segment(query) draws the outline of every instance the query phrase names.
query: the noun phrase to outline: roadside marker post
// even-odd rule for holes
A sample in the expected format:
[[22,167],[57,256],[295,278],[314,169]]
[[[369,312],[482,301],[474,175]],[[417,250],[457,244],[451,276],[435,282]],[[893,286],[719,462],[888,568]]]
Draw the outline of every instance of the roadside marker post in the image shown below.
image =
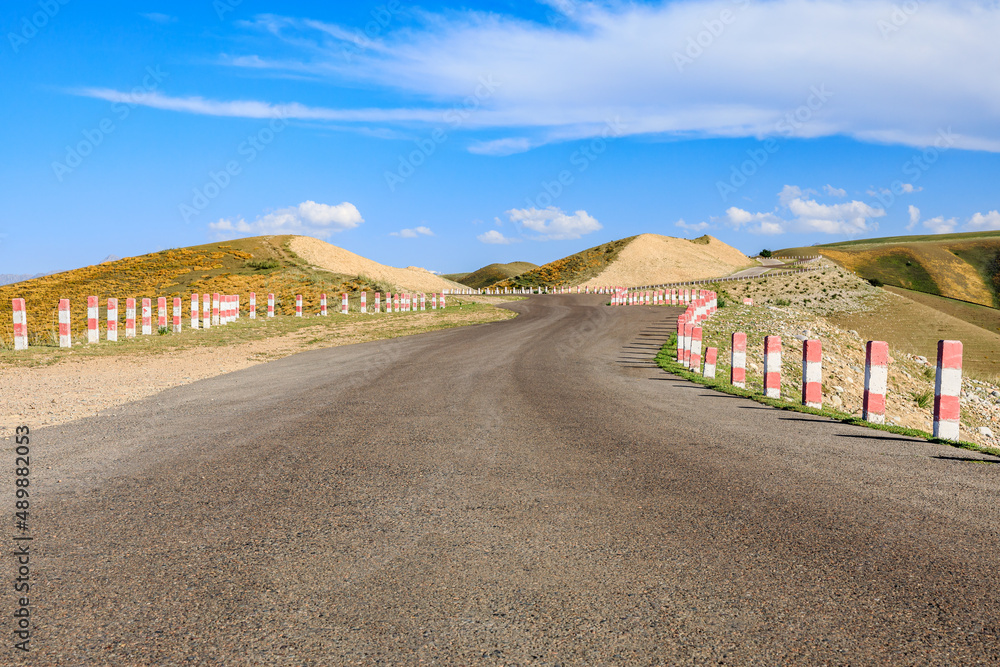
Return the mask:
[[328,316],[327,303],[327,297],[326,293],[321,293],[320,298],[320,316]]
[[118,338],[118,302],[117,298],[108,298],[107,303],[107,321],[106,340],[113,342],[117,342]]
[[27,322],[25,300],[21,298],[12,299],[13,317],[14,339],[14,350],[20,350],[28,349]]
[[696,373],[701,373],[701,364],[703,328],[695,325],[692,329],[692,333],[690,359],[690,368]]
[[708,347],[705,352],[704,377],[710,379],[715,379],[716,375],[717,356],[718,352],[717,348],[713,347]]
[[220,316],[220,295],[217,293],[212,293],[212,310],[211,321],[213,325],[221,325]]
[[271,318],[275,317],[275,296],[273,293],[269,293],[267,299],[267,317]]
[[98,296],[87,296],[87,340],[88,344],[99,343],[98,316],[99,311],[98,304]]
[[960,440],[960,398],[961,390],[963,345],[961,341],[947,340],[940,340],[938,344],[933,417],[933,434],[935,438],[956,441]]
[[342,293],[341,313],[346,316],[349,312],[349,298],[348,293]]
[[381,292],[374,292],[374,298],[373,313],[376,314],[380,313],[381,305]]
[[888,372],[888,344],[883,341],[867,341],[866,346],[865,381],[864,385],[863,410],[862,418],[870,423],[885,424],[885,409]]
[[766,397],[773,398],[780,398],[781,368],[781,340],[780,336],[775,336],[766,336],[764,342],[765,351],[764,356],[764,391]]
[[818,409],[822,409],[822,346],[820,340],[805,340],[803,344],[802,367],[802,402],[805,406]]
[[367,313],[367,303],[366,305],[367,297],[367,291],[362,291],[360,297],[360,311],[363,315]]
[[425,311],[426,309],[426,295],[425,293],[421,293],[419,297],[419,307],[420,311]]
[[134,338],[136,335],[136,303],[134,298],[126,298],[126,338]]
[[694,322],[686,319],[684,327],[684,345],[682,365],[686,368],[691,368],[691,353],[693,334],[693,330],[695,326]]
[[202,316],[202,325],[204,329],[210,329],[212,325],[211,294],[203,294],[202,299],[203,299]]
[[256,293],[252,291],[249,295],[249,319],[256,319]]
[[191,321],[191,328],[195,330],[199,329],[199,311],[200,303],[198,294],[191,294],[191,309],[190,313]]
[[70,303],[69,299],[60,299],[58,309],[59,335],[59,347],[72,347],[70,324]]
[[173,300],[173,332],[177,333],[182,331],[182,301],[180,297],[175,297]]
[[166,297],[157,297],[157,322],[158,330],[167,327],[166,302]]
[[302,317],[302,306],[303,298],[301,294],[297,294],[295,297],[295,317]]
[[142,335],[150,335],[152,327],[152,315],[151,298],[142,298],[141,303],[141,329]]

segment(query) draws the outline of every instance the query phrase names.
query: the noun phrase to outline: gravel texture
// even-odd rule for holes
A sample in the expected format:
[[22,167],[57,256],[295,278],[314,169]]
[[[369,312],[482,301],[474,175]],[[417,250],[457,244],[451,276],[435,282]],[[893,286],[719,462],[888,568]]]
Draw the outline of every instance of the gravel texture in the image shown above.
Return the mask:
[[93,417],[33,432],[33,495],[36,511],[35,652],[20,665],[337,665],[988,664],[1000,657],[1000,582],[996,552],[999,465],[974,465],[989,457],[770,408],[678,380],[651,364],[680,309],[603,307],[603,296],[537,297],[508,306],[523,316],[503,322],[304,353],[179,387]]

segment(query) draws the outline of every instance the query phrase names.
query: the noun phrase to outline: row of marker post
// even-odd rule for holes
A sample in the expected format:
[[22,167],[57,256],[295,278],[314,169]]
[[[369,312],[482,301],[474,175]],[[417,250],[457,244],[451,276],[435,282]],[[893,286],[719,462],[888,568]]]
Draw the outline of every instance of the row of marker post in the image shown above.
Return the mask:
[[[239,319],[241,312],[240,295],[213,294],[192,294],[190,298],[190,328],[195,329],[224,325]],[[386,293],[383,307],[382,294],[375,291],[373,304],[369,310],[366,292],[361,292],[360,313],[414,312],[447,308],[444,292],[430,294]],[[154,333],[152,298],[127,298],[125,314],[125,338],[133,338],[140,332],[143,336]],[[172,310],[168,315],[168,302],[165,296],[156,299],[156,331],[181,332],[183,300],[180,296],[172,298]],[[23,350],[28,348],[28,327],[25,299],[16,297],[12,302],[15,350]],[[58,305],[59,347],[72,347],[70,307],[70,299],[60,299]],[[91,295],[87,300],[87,343],[99,343],[99,298]],[[117,298],[107,298],[106,341],[118,341],[119,303]],[[276,296],[271,292],[267,297],[267,318],[275,317]],[[256,320],[256,293],[249,293],[248,317]],[[303,296],[299,293],[295,298],[295,317],[303,317]],[[320,316],[327,316],[327,294],[320,295]],[[349,313],[349,294],[342,293],[341,314]]]

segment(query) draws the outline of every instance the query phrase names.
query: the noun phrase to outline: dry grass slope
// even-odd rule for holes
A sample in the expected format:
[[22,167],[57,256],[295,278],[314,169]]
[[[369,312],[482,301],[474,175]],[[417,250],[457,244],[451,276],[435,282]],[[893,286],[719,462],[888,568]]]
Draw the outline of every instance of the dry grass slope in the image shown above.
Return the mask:
[[498,282],[515,277],[529,271],[539,268],[538,265],[528,262],[511,262],[509,263],[497,263],[486,266],[463,276],[458,282],[475,289],[490,287]]

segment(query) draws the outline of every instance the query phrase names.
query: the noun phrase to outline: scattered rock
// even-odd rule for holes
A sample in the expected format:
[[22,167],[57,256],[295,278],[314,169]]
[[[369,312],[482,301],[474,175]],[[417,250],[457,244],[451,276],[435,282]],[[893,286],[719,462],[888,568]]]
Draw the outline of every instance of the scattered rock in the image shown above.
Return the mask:
[[835,392],[837,392],[839,394],[844,392],[845,391],[843,387],[839,386],[834,386],[833,388]]
[[976,429],[978,433],[987,437],[993,437],[993,432],[989,427],[983,426]]

